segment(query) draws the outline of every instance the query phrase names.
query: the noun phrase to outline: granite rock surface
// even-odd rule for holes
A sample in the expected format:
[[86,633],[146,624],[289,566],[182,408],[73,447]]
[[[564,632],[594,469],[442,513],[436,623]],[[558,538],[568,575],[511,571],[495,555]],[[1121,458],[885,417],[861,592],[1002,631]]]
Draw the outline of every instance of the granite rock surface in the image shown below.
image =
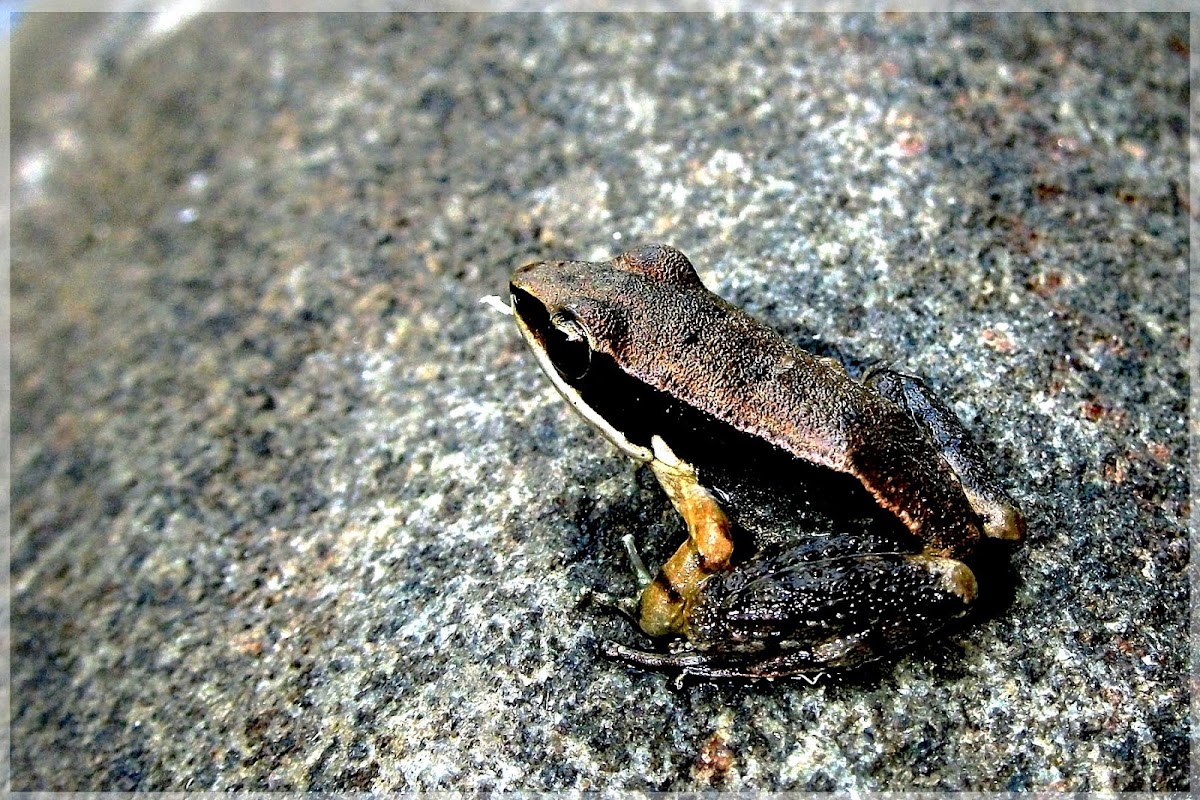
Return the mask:
[[[12,213],[11,776],[13,790],[443,789],[1187,790],[1189,757],[1188,512],[1188,18],[1182,15],[197,16],[173,28],[150,16],[21,21],[14,42]],[[632,532],[652,562],[671,552],[683,530],[658,487],[568,410],[539,373],[510,320],[479,300],[504,293],[513,268],[543,258],[598,259],[651,240],[671,243],[689,254],[710,287],[800,343],[816,336],[863,360],[885,360],[926,377],[974,430],[1030,521],[1027,542],[1001,558],[977,619],[901,659],[821,682],[713,683],[632,671],[597,654],[600,640],[638,641],[626,622],[590,602],[591,593],[634,591],[619,537]]]

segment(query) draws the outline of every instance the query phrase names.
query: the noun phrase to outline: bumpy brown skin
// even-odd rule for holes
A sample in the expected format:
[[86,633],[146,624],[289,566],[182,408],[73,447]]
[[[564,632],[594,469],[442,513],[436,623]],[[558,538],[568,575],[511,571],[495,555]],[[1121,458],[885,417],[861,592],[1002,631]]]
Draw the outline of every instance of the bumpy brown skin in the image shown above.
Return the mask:
[[[640,595],[640,626],[649,635],[684,634],[689,645],[672,654],[638,651],[608,642],[604,652],[640,666],[712,677],[774,677],[853,667],[912,645],[968,609],[977,592],[974,575],[960,560],[972,553],[981,536],[1019,540],[1025,523],[956,417],[916,378],[882,369],[855,381],[839,363],[806,353],[703,287],[687,257],[666,246],[647,246],[602,263],[551,262],[523,267],[512,277],[513,305],[520,327],[561,393],[630,455],[648,462],[689,528],[689,537]],[[670,449],[685,446],[703,469],[748,471],[762,453],[721,464],[724,450],[697,444],[713,434],[729,446],[731,428],[738,442],[769,443],[769,452],[787,454],[781,475],[812,474],[812,464],[853,478],[920,543],[914,551],[886,537],[834,532],[813,536],[799,530],[763,551],[735,554],[731,524],[706,479]]]
[[819,358],[787,343],[781,336],[706,289],[685,257],[673,248],[650,246],[626,253],[608,262],[549,262],[521,268],[512,280],[551,307],[567,309],[595,334],[594,347],[612,355],[630,374],[745,432],[759,436],[807,460],[858,478],[881,506],[901,519],[932,555],[960,558],[971,552],[982,535],[975,515],[958,481],[924,433],[901,408],[849,376],[837,361]]

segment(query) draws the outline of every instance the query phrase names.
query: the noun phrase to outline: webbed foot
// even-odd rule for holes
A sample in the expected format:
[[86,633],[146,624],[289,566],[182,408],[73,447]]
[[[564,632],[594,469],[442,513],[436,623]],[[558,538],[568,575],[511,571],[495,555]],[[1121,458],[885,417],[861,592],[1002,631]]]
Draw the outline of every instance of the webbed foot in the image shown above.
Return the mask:
[[777,654],[772,657],[760,660],[749,658],[730,658],[729,653],[712,653],[682,648],[675,652],[663,653],[632,648],[607,640],[601,643],[601,651],[606,657],[648,670],[659,671],[676,671],[683,675],[707,678],[771,679],[785,677],[802,677],[813,683],[828,673],[825,667],[813,661],[804,654]]

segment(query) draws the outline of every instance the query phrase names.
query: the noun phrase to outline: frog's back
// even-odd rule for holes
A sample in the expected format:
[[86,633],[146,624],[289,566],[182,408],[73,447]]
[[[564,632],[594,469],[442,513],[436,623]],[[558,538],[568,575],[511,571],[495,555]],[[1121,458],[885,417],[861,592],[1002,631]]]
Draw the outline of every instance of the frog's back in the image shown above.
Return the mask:
[[640,379],[699,412],[750,437],[768,442],[799,462],[816,465],[855,477],[880,506],[897,517],[935,551],[953,554],[967,550],[980,535],[965,494],[929,438],[901,408],[851,377],[837,361],[818,357],[789,344],[779,334],[707,290],[699,283],[682,287],[650,282],[635,290],[641,301],[655,308],[652,315],[631,307],[625,316],[619,361]]

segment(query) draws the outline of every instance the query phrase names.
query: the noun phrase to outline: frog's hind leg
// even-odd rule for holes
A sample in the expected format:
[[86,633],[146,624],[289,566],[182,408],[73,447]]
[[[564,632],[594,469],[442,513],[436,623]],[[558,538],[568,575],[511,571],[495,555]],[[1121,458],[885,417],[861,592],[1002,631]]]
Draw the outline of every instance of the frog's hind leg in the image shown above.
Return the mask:
[[848,534],[810,539],[790,547],[756,554],[747,561],[704,581],[688,612],[687,643],[668,653],[635,650],[613,643],[605,643],[604,654],[642,668],[674,671],[702,677],[772,678],[854,668],[907,649],[968,612],[978,591],[969,567],[956,560],[897,550],[896,543],[882,537]]
[[946,462],[957,476],[972,507],[982,519],[984,534],[995,539],[1020,540],[1024,536],[1025,522],[1014,502],[1004,490],[982,451],[954,412],[945,404],[917,377],[886,368],[876,367],[864,374],[863,381],[884,397],[906,410],[934,441]]

